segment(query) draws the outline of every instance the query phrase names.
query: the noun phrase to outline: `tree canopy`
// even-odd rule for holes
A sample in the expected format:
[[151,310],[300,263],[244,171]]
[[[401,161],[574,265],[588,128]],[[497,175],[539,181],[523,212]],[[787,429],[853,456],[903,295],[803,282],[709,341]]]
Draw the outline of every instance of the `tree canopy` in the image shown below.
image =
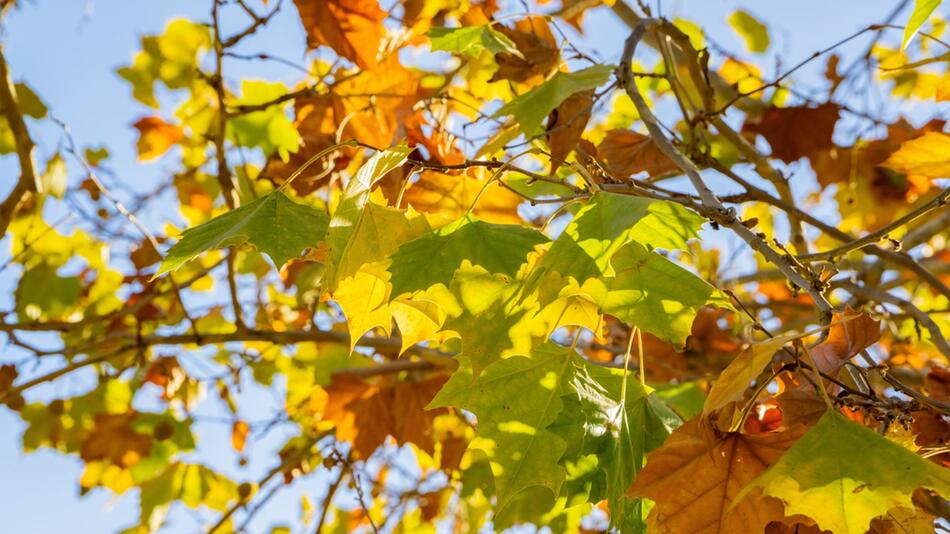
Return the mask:
[[[561,532],[925,534],[950,525],[950,217],[950,49],[938,0],[902,1],[872,25],[822,37],[827,46],[804,57],[787,57],[771,24],[750,10],[721,11],[743,47],[731,50],[703,31],[704,21],[665,17],[661,2],[610,0],[504,2],[493,0],[207,0],[206,18],[168,20],[116,69],[140,112],[127,120],[137,133],[137,165],[161,165],[165,176],[153,191],[111,170],[117,148],[78,136],[44,101],[44,87],[20,76],[0,47],[0,152],[20,173],[6,178],[0,212],[10,307],[0,310],[0,406],[23,422],[22,450],[53,449],[81,459],[80,493],[107,492],[138,502],[138,519],[124,532],[483,532],[517,527]],[[258,43],[278,15],[297,19],[304,58],[283,58]],[[624,26],[609,49],[590,46],[590,16],[610,16]],[[300,516],[255,523],[281,491],[300,494]],[[292,73],[293,82],[233,75],[236,64],[274,63]],[[211,434],[224,464],[208,465],[197,452]],[[3,0],[2,15],[34,9],[33,2]]]

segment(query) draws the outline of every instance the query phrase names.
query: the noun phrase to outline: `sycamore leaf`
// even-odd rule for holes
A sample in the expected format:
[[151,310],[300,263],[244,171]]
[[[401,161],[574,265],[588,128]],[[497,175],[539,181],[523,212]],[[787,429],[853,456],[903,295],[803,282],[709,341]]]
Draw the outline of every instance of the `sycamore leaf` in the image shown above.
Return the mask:
[[[370,192],[374,184],[386,174],[402,165],[409,155],[409,147],[403,144],[375,154],[365,163],[360,168],[347,184],[345,189],[329,223],[327,242],[329,246],[329,272],[325,277],[329,282],[329,288],[333,289],[340,276],[338,268],[343,266],[346,270],[351,268],[342,265],[353,235],[360,228],[364,212],[364,206],[368,203]],[[357,260],[361,259],[358,255]]]
[[336,268],[336,276],[340,279],[353,275],[364,264],[384,260],[402,244],[430,231],[429,225],[425,218],[416,214],[368,202],[366,203]]
[[495,113],[494,117],[513,115],[525,135],[532,137],[542,133],[541,125],[544,119],[567,98],[575,93],[595,89],[607,82],[614,68],[609,65],[597,65],[572,73],[558,72],[539,86],[507,103]]
[[506,80],[533,85],[540,83],[559,65],[561,56],[558,44],[547,20],[539,16],[529,16],[516,21],[513,28],[499,25],[499,31],[515,45],[517,53],[505,51],[494,54],[498,69],[490,78],[490,82]]
[[753,435],[731,433],[718,440],[708,435],[701,418],[696,418],[677,428],[661,447],[648,455],[646,467],[639,474],[628,492],[630,496],[652,499],[656,503],[648,518],[651,531],[661,533],[730,534],[738,532],[761,532],[770,521],[784,519],[781,502],[774,499],[762,498],[735,499],[743,487],[777,461],[803,433],[803,428]]
[[826,103],[813,108],[804,106],[782,107],[768,107],[757,120],[748,120],[742,127],[743,133],[749,132],[759,134],[766,138],[772,151],[772,156],[790,164],[803,157],[809,157],[820,151],[834,148],[832,137],[839,115],[839,105],[832,103]]
[[609,170],[614,177],[623,179],[644,171],[653,177],[680,170],[678,166],[664,154],[660,151],[651,137],[633,131],[620,129],[614,129],[607,132],[605,138],[597,147],[598,153],[605,161]]
[[634,241],[650,247],[670,249],[684,249],[688,240],[698,236],[698,230],[703,221],[701,217],[677,204],[631,196],[600,192],[592,197],[578,212],[563,232],[554,242],[542,260],[542,265],[555,269],[563,276],[572,276],[581,283],[589,278],[611,273],[610,260],[614,253],[627,243]]
[[392,317],[399,329],[401,340],[400,354],[404,353],[410,347],[418,343],[429,340],[441,341],[449,335],[442,333],[442,327],[446,318],[446,311],[434,301],[423,298],[416,299],[400,298],[393,301],[390,305]]
[[929,178],[943,178],[950,177],[950,135],[940,132],[927,132],[923,136],[904,142],[897,151],[890,155],[883,165],[901,173]]
[[383,380],[375,383],[369,383],[352,374],[342,373],[334,376],[333,381],[326,389],[327,402],[322,421],[331,424],[338,440],[351,442],[358,457],[369,458],[377,448],[385,442],[388,436],[392,436],[398,444],[413,443],[421,449],[430,453],[434,450],[433,422],[437,416],[445,414],[447,410],[430,410],[426,407],[446,380],[445,375],[437,375],[416,382]]
[[184,134],[181,127],[167,123],[161,118],[157,116],[148,116],[138,120],[133,125],[139,132],[139,137],[137,145],[139,160],[146,161],[157,159],[165,153],[176,143],[181,140]]
[[[300,143],[300,134],[284,111],[287,105],[272,105],[263,110],[232,117],[227,123],[227,137],[240,146],[255,147],[262,149],[266,157],[276,152],[282,160],[287,161],[290,154],[298,150]],[[267,82],[259,80],[243,80],[241,85],[242,95],[234,104],[239,105],[254,105],[272,101],[290,92],[284,84]]]
[[591,116],[594,94],[593,89],[572,94],[559,105],[550,115],[547,123],[548,141],[551,151],[551,167],[553,173],[564,162],[577,145]]
[[640,500],[627,497],[625,492],[644,464],[646,453],[660,447],[674,429],[681,424],[681,420],[655,396],[651,388],[641,385],[633,373],[597,366],[577,358],[572,383],[577,398],[571,398],[559,419],[572,425],[575,429],[558,428],[570,437],[565,460],[570,456],[575,464],[587,461],[595,461],[601,481],[592,481],[592,491],[587,500],[594,503],[607,498],[610,510],[611,524],[624,532],[635,532],[645,521],[645,511]]
[[801,336],[798,332],[772,338],[753,344],[741,352],[721,373],[710,390],[703,407],[703,413],[705,417],[730,403],[741,399],[745,391],[771,360],[775,353],[787,343]]
[[529,353],[535,344],[534,331],[534,308],[528,309],[513,303],[513,297],[521,287],[505,274],[493,274],[478,266],[465,262],[452,279],[451,290],[459,308],[452,311],[452,317],[446,320],[444,330],[458,333],[461,338],[461,352],[471,365],[473,375],[477,377],[487,366],[501,358]]
[[943,0],[915,0],[914,8],[904,30],[901,45],[901,50],[905,49],[910,41],[917,33],[921,27],[935,10],[941,4]]
[[557,417],[563,407],[561,399],[565,380],[569,378],[572,370],[573,350],[549,343],[538,348],[529,356],[516,356],[499,361],[489,366],[474,381],[471,372],[462,368],[453,375],[432,401],[430,407],[454,406],[473,412],[478,419],[478,434],[471,446],[484,452],[490,460],[497,494],[497,510],[503,511],[517,494],[535,486],[547,487],[556,497],[564,480],[565,473],[558,461],[565,448],[564,440],[546,429]]
[[829,411],[778,462],[754,480],[736,498],[737,502],[754,488],[761,488],[765,495],[779,498],[785,501],[786,514],[803,514],[814,519],[820,527],[841,534],[859,534],[867,531],[873,518],[897,507],[912,508],[911,494],[919,487],[931,488],[944,496],[950,495],[950,474],[944,469],[865,427],[847,419],[837,412]]
[[467,215],[453,223],[422,236],[401,246],[390,257],[391,265],[393,296],[428,288],[439,283],[449,286],[455,272],[466,261],[482,267],[491,273],[499,273],[514,276],[534,246],[548,240],[541,232],[519,225],[504,225],[484,222],[471,215]]
[[452,52],[467,56],[477,56],[486,50],[492,53],[508,53],[523,57],[513,41],[486,23],[485,25],[469,26],[457,28],[436,27],[430,29],[427,34],[431,41],[431,47],[433,51],[445,51]]
[[279,189],[247,204],[218,216],[203,224],[185,231],[178,242],[167,253],[155,276],[174,271],[203,253],[213,249],[250,243],[263,253],[267,254],[278,268],[291,259],[297,257],[304,248],[315,246],[324,239],[328,224],[328,217],[324,212],[292,200]]
[[747,50],[754,53],[764,53],[768,47],[770,42],[767,27],[746,11],[742,10],[737,10],[730,15],[728,21],[735,31],[743,38]]
[[387,14],[381,9],[377,0],[294,0],[308,36],[308,44],[312,47],[323,45],[328,46],[341,56],[355,63],[362,68],[369,68],[377,65],[377,56],[385,30],[383,23]]
[[350,351],[354,349],[358,340],[366,333],[375,328],[380,328],[389,336],[392,325],[391,309],[389,305],[390,291],[388,282],[389,274],[380,262],[364,265],[354,274],[340,281],[339,286],[333,293],[333,298],[343,311],[350,337]]
[[685,343],[698,310],[719,294],[715,288],[694,274],[636,242],[631,242],[612,255],[611,266],[617,275],[604,280],[608,290],[603,302],[603,311],[675,345],[682,347]]
[[501,185],[498,180],[492,180],[485,169],[469,169],[465,173],[453,175],[427,170],[420,173],[419,180],[414,183],[405,191],[404,202],[418,211],[437,216],[442,220],[453,221],[463,216],[469,211],[481,219],[492,223],[520,224],[523,220],[518,213],[518,206],[524,202],[524,198]]

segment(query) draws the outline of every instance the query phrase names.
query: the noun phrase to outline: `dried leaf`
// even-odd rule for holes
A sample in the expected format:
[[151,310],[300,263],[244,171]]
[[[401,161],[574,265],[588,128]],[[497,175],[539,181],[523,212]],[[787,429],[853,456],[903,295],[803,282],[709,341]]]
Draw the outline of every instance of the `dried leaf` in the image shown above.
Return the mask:
[[785,518],[780,500],[762,499],[752,496],[734,503],[733,499],[747,483],[753,480],[779,459],[806,430],[801,428],[756,435],[730,433],[712,444],[700,418],[695,418],[673,432],[663,446],[648,455],[646,464],[627,494],[653,500],[656,504],[648,519],[649,526],[659,533],[725,534],[761,531],[769,522]]
[[628,130],[615,129],[607,132],[606,136],[598,147],[598,153],[605,161],[609,170],[614,177],[623,179],[642,172],[646,172],[652,177],[680,170],[675,163],[662,153],[650,137]]
[[527,17],[516,22],[514,28],[501,26],[497,29],[512,42],[520,52],[520,56],[507,52],[496,53],[495,58],[499,66],[490,81],[508,80],[536,85],[558,66],[560,59],[559,48],[546,20],[541,17]]
[[551,172],[554,173],[563,161],[565,161],[579,141],[591,116],[593,102],[594,90],[589,90],[572,94],[559,105],[550,115],[547,123],[548,141],[551,152]]
[[839,116],[839,106],[833,103],[826,103],[815,107],[798,106],[781,108],[773,106],[765,110],[759,120],[746,122],[741,130],[745,133],[761,134],[768,142],[772,150],[772,156],[788,163],[794,162],[803,157],[808,157],[821,150],[833,148],[832,135]]

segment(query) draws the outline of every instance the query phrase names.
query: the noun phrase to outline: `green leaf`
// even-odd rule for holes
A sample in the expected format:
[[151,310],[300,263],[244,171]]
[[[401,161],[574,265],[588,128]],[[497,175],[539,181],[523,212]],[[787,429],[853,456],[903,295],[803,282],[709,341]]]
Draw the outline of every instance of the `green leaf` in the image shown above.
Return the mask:
[[586,460],[597,464],[597,473],[591,481],[590,503],[595,503],[607,498],[611,512],[611,525],[623,532],[644,532],[646,512],[640,499],[627,498],[626,492],[645,462],[645,454],[659,447],[681,422],[680,418],[658,399],[651,388],[641,385],[632,373],[596,366],[577,357],[571,383],[577,399],[569,403],[561,414],[573,419],[580,419],[565,458],[573,453],[573,464],[579,464]]
[[490,273],[499,273],[514,276],[534,246],[547,241],[547,237],[535,230],[523,226],[490,223],[482,221],[469,214],[446,226],[422,236],[399,247],[390,257],[392,261],[389,270],[392,275],[393,296],[424,289],[440,283],[449,287],[456,270],[466,261],[482,267]]
[[408,157],[410,150],[407,145],[402,144],[373,155],[357,172],[348,183],[330,221],[327,239],[329,247],[329,274],[325,277],[329,282],[329,289],[334,290],[339,279],[338,269],[342,264],[353,235],[359,225],[373,185],[386,174],[402,165]]
[[602,306],[604,312],[678,346],[683,346],[691,330],[692,324],[698,310],[711,301],[723,300],[715,288],[694,274],[653,251],[648,250],[637,242],[631,242],[614,254],[610,263],[617,275],[605,280],[608,290]]
[[[261,148],[266,156],[276,151],[282,160],[286,162],[291,152],[297,152],[300,142],[300,135],[285,111],[290,102],[279,105],[272,105],[263,110],[235,116],[227,124],[227,138],[241,146]],[[255,105],[272,101],[290,92],[284,84],[267,82],[259,80],[242,80],[242,97],[235,102],[235,105]]]
[[62,318],[78,304],[82,289],[79,277],[63,277],[58,275],[55,269],[43,263],[29,269],[24,272],[15,291],[16,309],[21,322],[44,320],[54,318]]
[[599,192],[592,197],[567,226],[545,255],[539,268],[555,269],[563,276],[573,276],[580,284],[589,278],[611,273],[610,260],[615,252],[629,242],[636,241],[646,246],[671,250],[685,248],[687,240],[698,237],[698,231],[703,221],[701,217],[677,204],[626,195]]
[[265,196],[214,218],[203,224],[185,231],[178,242],[171,248],[154,276],[177,270],[183,264],[210,250],[250,243],[263,253],[267,254],[278,268],[291,259],[297,257],[304,248],[316,246],[324,237],[327,231],[328,217],[324,212],[307,205],[294,202],[279,189]]
[[786,501],[786,515],[803,514],[815,520],[820,528],[840,534],[859,534],[867,531],[873,518],[879,516],[896,507],[912,508],[911,494],[920,486],[935,490],[945,497],[950,496],[950,474],[946,470],[863,426],[849,420],[837,412],[829,411],[781,459],[744,488],[732,502],[737,503],[752,489],[761,488],[765,494]]
[[930,16],[942,2],[944,0],[915,0],[914,8],[908,21],[905,27],[900,50],[904,50]]
[[743,10],[737,10],[730,15],[728,21],[735,31],[744,39],[747,50],[754,53],[762,53],[766,51],[770,43],[767,27],[761,23],[753,16],[749,13]]
[[572,73],[558,72],[539,86],[517,97],[505,105],[495,113],[494,117],[502,117],[512,114],[526,136],[532,137],[542,133],[541,125],[545,118],[559,105],[572,94],[582,91],[594,89],[607,82],[613,71],[613,67],[609,65],[598,65]]
[[438,27],[431,28],[427,34],[431,41],[431,50],[436,51],[445,51],[452,52],[467,56],[477,56],[486,50],[492,53],[498,53],[503,52],[522,57],[521,53],[510,39],[502,33],[493,29],[490,25],[469,26],[456,28]]
[[518,493],[540,485],[550,490],[552,498],[557,495],[564,480],[564,469],[557,464],[565,448],[565,440],[545,429],[555,421],[563,406],[561,398],[565,384],[572,371],[573,351],[549,342],[533,351],[529,357],[517,356],[501,360],[491,365],[474,381],[470,371],[462,368],[451,377],[428,407],[454,406],[473,412],[478,420],[478,434],[470,447],[484,451],[490,460],[497,493],[497,510],[500,514]]
[[25,83],[17,83],[15,86],[17,98],[21,112],[25,115],[35,119],[41,119],[47,116],[48,110],[46,106],[35,92]]

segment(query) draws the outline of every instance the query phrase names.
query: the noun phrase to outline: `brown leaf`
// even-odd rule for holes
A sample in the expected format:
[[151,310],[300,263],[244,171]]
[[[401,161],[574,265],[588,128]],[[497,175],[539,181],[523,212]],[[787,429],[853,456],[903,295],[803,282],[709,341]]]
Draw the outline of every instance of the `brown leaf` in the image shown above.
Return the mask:
[[352,374],[334,375],[333,382],[326,388],[327,400],[323,416],[324,421],[333,421],[337,439],[351,441],[356,457],[367,458],[391,435],[399,445],[410,441],[431,454],[434,449],[434,441],[432,437],[432,423],[436,416],[448,412],[444,409],[426,411],[425,407],[437,393],[446,379],[443,374],[422,381],[393,383],[388,377],[371,384]]
[[766,109],[758,120],[745,122],[742,129],[743,133],[761,134],[768,142],[772,150],[772,156],[788,163],[794,162],[803,157],[808,157],[817,152],[833,148],[832,136],[839,114],[839,105],[832,103],[826,103],[815,107],[797,106],[781,108],[773,107]]
[[630,496],[653,499],[656,504],[648,519],[651,530],[660,533],[729,534],[740,532],[761,532],[769,522],[784,519],[784,506],[780,501],[754,492],[735,504],[732,500],[742,488],[780,458],[807,429],[803,427],[756,435],[731,433],[712,443],[700,418],[694,418],[673,432],[663,446],[648,455],[646,466],[639,474],[628,492]]
[[598,153],[605,161],[613,177],[622,179],[641,172],[646,172],[652,177],[679,170],[677,166],[666,155],[662,153],[650,137],[629,130],[615,129],[607,132],[606,136],[598,147]]
[[15,365],[11,364],[5,364],[0,367],[0,392],[6,391],[12,387],[13,383],[18,376],[18,372]]
[[137,142],[138,157],[140,161],[147,161],[159,158],[175,144],[183,138],[184,133],[179,126],[166,123],[162,118],[155,116],[147,116],[136,121],[133,125],[139,132],[139,138]]
[[387,14],[380,8],[378,0],[294,0],[308,36],[308,45],[312,48],[322,45],[328,46],[341,56],[353,62],[362,68],[370,68],[377,64],[377,55],[385,30],[383,23]]
[[131,468],[150,453],[152,442],[152,437],[134,431],[132,424],[138,414],[134,410],[121,414],[97,414],[94,419],[94,425],[89,435],[83,443],[80,452],[80,457],[87,462],[102,460],[107,460],[123,468]]
[[236,452],[243,453],[245,448],[250,428],[246,422],[238,420],[233,423],[232,428],[231,440],[232,446]]
[[547,122],[548,140],[551,152],[551,174],[555,172],[563,160],[564,162],[580,140],[582,135],[591,116],[594,93],[593,89],[572,94],[559,105],[550,115]]
[[162,389],[162,399],[166,401],[170,400],[184,383],[187,377],[186,373],[179,363],[176,357],[172,356],[166,356],[155,359],[146,372],[144,382],[153,384]]
[[933,366],[929,371],[925,378],[924,384],[927,392],[932,398],[942,402],[950,402],[950,370],[944,367]]
[[842,314],[835,314],[832,320],[834,325],[830,328],[827,338],[819,346],[809,349],[811,356],[820,370],[830,375],[834,375],[844,364],[863,350],[877,342],[881,335],[881,326],[880,322],[859,311],[854,311],[849,308]]
[[497,53],[494,58],[499,67],[490,81],[508,80],[533,85],[540,84],[550,73],[556,69],[560,61],[560,54],[557,43],[545,19],[541,17],[527,17],[516,22],[514,28],[500,26],[496,28],[514,42],[522,57],[506,52]]

